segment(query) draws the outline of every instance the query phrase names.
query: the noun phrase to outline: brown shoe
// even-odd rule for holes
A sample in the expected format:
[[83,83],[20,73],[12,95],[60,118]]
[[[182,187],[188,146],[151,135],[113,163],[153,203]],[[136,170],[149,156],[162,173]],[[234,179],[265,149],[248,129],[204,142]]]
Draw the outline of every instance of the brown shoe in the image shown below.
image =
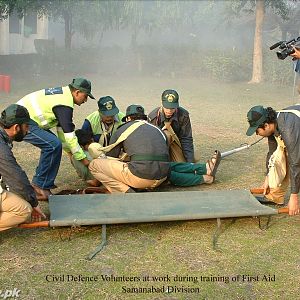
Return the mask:
[[207,170],[207,175],[209,175],[215,177],[218,167],[222,158],[221,159],[221,155],[220,151],[216,150],[215,149],[214,155],[208,160],[206,164]]
[[42,189],[34,184],[33,183],[31,184],[35,192],[37,200],[40,201],[48,201],[49,196],[52,195],[51,191],[47,189]]

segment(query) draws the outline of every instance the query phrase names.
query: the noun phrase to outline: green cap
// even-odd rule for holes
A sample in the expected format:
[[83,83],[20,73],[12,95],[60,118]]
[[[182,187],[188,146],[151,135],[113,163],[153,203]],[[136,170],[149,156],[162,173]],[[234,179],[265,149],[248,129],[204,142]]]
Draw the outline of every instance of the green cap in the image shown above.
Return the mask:
[[93,95],[91,93],[91,82],[89,80],[82,78],[77,78],[73,79],[71,84],[68,84],[71,86],[76,89],[80,90],[82,92],[86,93],[90,98],[95,99]]
[[28,124],[30,120],[30,116],[28,110],[24,107],[20,105],[16,104],[10,104],[6,109],[2,111],[0,120],[0,124],[4,125],[6,127],[10,127],[15,124]]
[[255,106],[251,108],[247,114],[248,121],[250,126],[249,127],[246,133],[246,135],[250,136],[254,134],[259,126],[263,125],[266,122],[268,114],[266,109],[262,106]]
[[179,107],[179,102],[178,104],[179,99],[179,95],[178,94],[175,90],[165,90],[162,94],[162,104],[164,108],[174,109]]
[[113,116],[119,113],[119,110],[116,105],[114,99],[110,96],[104,96],[106,97],[101,97],[98,101],[98,106],[99,110],[103,115],[108,116]]
[[126,110],[126,115],[122,118],[122,122],[125,122],[127,117],[130,116],[134,115],[138,115],[147,116],[145,115],[145,111],[144,109],[141,105],[137,105],[133,104],[133,105],[128,106]]

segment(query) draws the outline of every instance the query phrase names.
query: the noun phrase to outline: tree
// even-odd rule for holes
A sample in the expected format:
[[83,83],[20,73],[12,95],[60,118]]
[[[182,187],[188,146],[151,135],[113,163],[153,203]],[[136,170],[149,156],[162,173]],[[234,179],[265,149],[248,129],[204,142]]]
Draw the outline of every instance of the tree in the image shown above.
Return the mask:
[[70,50],[72,46],[72,39],[76,31],[86,37],[84,38],[90,39],[100,32],[102,37],[105,30],[114,28],[118,28],[122,17],[123,5],[123,1],[90,1],[87,5],[87,1],[61,0],[57,0],[46,3],[45,7],[47,15],[55,20],[63,20],[65,29],[65,49]]
[[269,16],[271,17],[266,20],[274,31],[277,27],[281,32],[281,40],[285,41],[295,37],[299,36],[300,20],[300,7],[297,1],[288,1],[287,3],[289,11],[289,13],[288,18],[283,18],[280,16],[274,13]]
[[143,32],[150,36],[155,31],[159,31],[170,29],[170,28],[179,30],[181,24],[182,24],[188,19],[183,17],[185,8],[187,6],[185,1],[173,0],[175,1],[165,1],[161,0],[149,1],[138,1],[126,0],[124,3],[124,12],[121,24],[122,28],[128,28],[131,32],[131,43],[132,51],[135,57],[137,64],[138,71],[141,72],[143,67],[142,59],[137,40],[140,33]]
[[253,51],[253,66],[252,77],[249,83],[260,83],[262,80],[263,71],[262,56],[262,33],[263,23],[265,11],[265,0],[257,0],[256,5],[256,10],[255,14],[256,18],[255,25],[254,44]]
[[26,12],[32,11],[36,11],[38,14],[40,16],[46,13],[46,8],[45,4],[46,2],[42,0],[0,0],[0,21],[8,18],[9,15],[14,12],[18,14],[20,18],[22,18]]
[[62,20],[64,24],[65,34],[65,49],[70,50],[72,46],[72,39],[76,31],[82,34],[87,38],[91,38],[100,31],[102,35],[105,30],[112,28],[118,28],[122,17],[123,5],[123,1],[90,1],[87,5],[87,1],[61,0],[46,1],[42,0],[0,0],[0,20],[6,19],[11,13],[17,13],[21,19],[27,11],[36,11],[39,16],[46,15],[54,20]]
[[282,19],[287,19],[291,11],[287,1],[283,0],[244,0],[240,1],[234,1],[228,2],[227,8],[227,16],[231,18],[234,17],[238,17],[242,14],[253,14],[255,9],[255,28],[253,52],[253,56],[252,77],[249,83],[258,83],[262,82],[263,78],[263,73],[262,38],[262,30],[264,19],[266,9],[272,9],[275,14],[279,15]]
[[102,39],[105,31],[114,29],[117,30],[120,28],[124,15],[124,1],[93,1],[85,10],[81,11],[79,15],[76,16],[73,23],[75,30],[89,40],[93,39],[95,36],[99,37],[98,42]]

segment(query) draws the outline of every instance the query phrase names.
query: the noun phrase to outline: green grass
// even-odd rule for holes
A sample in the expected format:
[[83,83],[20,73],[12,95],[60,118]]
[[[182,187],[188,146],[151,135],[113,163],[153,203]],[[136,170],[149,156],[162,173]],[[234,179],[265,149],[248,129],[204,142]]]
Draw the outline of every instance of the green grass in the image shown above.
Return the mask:
[[[298,299],[300,294],[299,217],[280,216],[272,217],[271,227],[265,231],[259,230],[257,218],[241,218],[231,225],[229,220],[223,220],[226,229],[219,238],[218,251],[212,249],[212,238],[216,225],[215,220],[117,225],[109,226],[108,231],[109,242],[106,248],[91,261],[84,259],[99,243],[101,238],[101,226],[75,228],[72,232],[69,228],[45,229],[13,229],[0,234],[0,290],[17,288],[21,290],[20,299]],[[245,132],[247,128],[246,114],[250,107],[259,104],[276,108],[281,108],[297,102],[291,99],[292,88],[265,84],[259,85],[250,85],[246,83],[236,83],[228,84],[196,78],[108,78],[87,75],[93,82],[93,94],[98,98],[105,95],[110,95],[114,97],[120,110],[124,111],[129,104],[143,104],[148,112],[160,103],[160,95],[164,89],[173,88],[179,92],[181,105],[190,111],[196,148],[200,151],[203,160],[208,159],[216,148],[224,151],[237,147],[242,143],[255,141],[257,137],[246,137]],[[233,155],[223,160],[219,168],[215,184],[190,187],[185,190],[246,189],[262,185],[267,145],[264,141],[247,150]],[[198,277],[198,283],[188,282],[124,282],[105,282],[100,279],[96,282],[47,282],[45,277],[51,275],[68,275],[99,276],[104,275],[145,277],[146,276],[181,276]],[[62,83],[66,84],[73,78],[73,74],[67,77],[60,75],[55,78],[27,78],[26,82],[20,80],[13,82],[13,92],[9,95],[1,94],[1,111],[8,104],[16,101],[28,92],[48,86],[58,86]],[[31,178],[34,172],[39,154],[35,148],[25,143],[14,143],[14,152],[20,164]],[[164,285],[175,285],[179,287],[200,287],[200,293],[186,293],[126,294],[122,293],[122,287],[160,287]],[[66,156],[64,155],[56,182],[58,190],[84,187],[84,183],[77,177]],[[75,109],[74,120],[77,126],[81,126],[85,116],[96,109],[96,102],[90,99],[87,104]],[[230,283],[199,281],[200,276],[212,276],[227,276]],[[259,281],[231,281],[238,275],[259,276]],[[275,282],[261,281],[262,275],[275,275]],[[185,189],[176,187],[172,188],[167,186],[159,189],[163,191],[181,191]],[[48,212],[48,203],[42,203],[44,210]]]

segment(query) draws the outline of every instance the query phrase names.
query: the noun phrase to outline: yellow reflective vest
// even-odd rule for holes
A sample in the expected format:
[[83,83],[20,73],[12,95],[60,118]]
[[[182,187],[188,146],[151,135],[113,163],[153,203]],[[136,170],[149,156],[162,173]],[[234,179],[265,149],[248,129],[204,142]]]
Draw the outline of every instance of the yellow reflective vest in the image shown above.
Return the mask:
[[58,138],[61,140],[64,150],[73,154],[76,160],[80,160],[86,158],[86,156],[78,143],[78,141],[74,131],[69,133],[64,133],[61,127],[58,127],[58,121],[53,111],[53,107],[60,105],[71,107],[73,110],[74,104],[73,97],[70,90],[69,86],[59,87],[60,88],[46,89],[40,90],[27,95],[16,103],[23,106],[29,111],[30,117],[33,120],[38,124],[40,128],[47,130],[52,128],[56,126],[57,130]]
[[[87,116],[86,118],[90,123],[92,129],[93,135],[102,134],[103,134],[103,130],[101,126],[101,118],[99,112],[100,111],[94,111],[94,112]],[[115,116],[115,120],[116,119],[112,133],[113,134],[122,123],[123,125],[122,119],[125,115],[124,113],[120,112]]]

